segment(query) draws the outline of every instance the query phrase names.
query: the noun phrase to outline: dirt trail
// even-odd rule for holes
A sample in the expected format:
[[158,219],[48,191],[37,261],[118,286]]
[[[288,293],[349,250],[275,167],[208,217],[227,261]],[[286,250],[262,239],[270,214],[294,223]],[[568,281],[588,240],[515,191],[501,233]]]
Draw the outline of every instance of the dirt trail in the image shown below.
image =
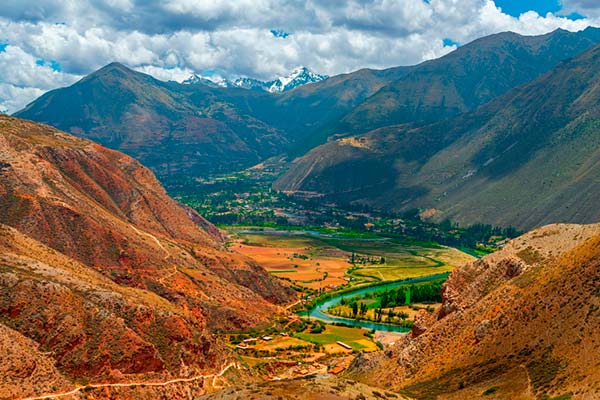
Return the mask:
[[520,365],[520,367],[524,369],[527,378],[528,386],[528,392],[527,394],[532,397],[530,398],[535,398],[534,392],[533,391],[533,387],[529,371],[526,366],[527,365]]
[[213,378],[213,382],[216,382],[216,378],[223,376],[227,370],[233,367],[238,368],[240,367],[235,362],[231,362],[224,367],[218,374],[199,375],[187,378],[177,378],[160,382],[151,382],[143,381],[139,382],[119,383],[89,384],[84,386],[80,386],[70,391],[31,397],[22,398],[21,400],[33,400],[52,399],[75,395],[83,390],[90,388],[124,387],[147,386],[165,386],[178,383],[184,383],[209,378]]
[[165,260],[170,257],[170,254],[162,244],[157,237],[150,233],[144,231],[144,232],[141,231],[132,224],[129,225],[140,235],[144,235],[153,239],[160,248],[167,254],[165,258]]
[[288,310],[298,304],[301,303],[302,300],[301,299],[285,307],[285,310]]
[[176,266],[174,268],[173,266],[173,271],[172,271],[158,279],[157,281],[161,283],[162,284],[164,284],[166,280],[170,278],[178,273],[178,270]]

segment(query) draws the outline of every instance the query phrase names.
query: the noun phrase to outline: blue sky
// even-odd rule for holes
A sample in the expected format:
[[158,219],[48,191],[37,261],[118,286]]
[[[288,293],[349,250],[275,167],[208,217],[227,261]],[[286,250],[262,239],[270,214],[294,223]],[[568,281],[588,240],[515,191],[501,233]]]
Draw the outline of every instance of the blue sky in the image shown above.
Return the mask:
[[268,80],[285,74],[299,66],[306,66],[318,73],[333,75],[366,67],[379,68],[414,64],[441,56],[477,38],[498,32],[511,31],[527,35],[543,34],[559,28],[575,31],[591,26],[600,26],[600,0],[393,0],[225,0],[203,1],[180,0],[4,0],[0,12],[0,111],[14,112],[47,90],[70,84],[108,63],[117,61],[163,80],[184,80],[193,73],[207,74],[214,78],[247,76]]
[[541,15],[545,15],[549,12],[555,13],[561,11],[562,7],[560,2],[556,0],[495,0],[495,4],[508,14],[517,17],[523,13],[529,11],[534,11]]

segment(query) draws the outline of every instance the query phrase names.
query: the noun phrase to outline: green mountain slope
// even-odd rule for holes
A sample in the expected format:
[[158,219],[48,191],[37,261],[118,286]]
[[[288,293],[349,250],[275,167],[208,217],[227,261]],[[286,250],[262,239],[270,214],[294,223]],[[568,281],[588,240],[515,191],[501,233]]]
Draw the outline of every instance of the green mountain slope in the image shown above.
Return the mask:
[[539,76],[562,60],[581,52],[600,40],[600,30],[590,29],[577,33],[558,31],[543,36],[526,37],[510,33],[495,35],[475,41],[442,58],[410,67],[401,67],[378,71],[367,69],[332,77],[323,81],[305,85],[281,94],[264,93],[236,88],[218,88],[201,85],[184,85],[173,82],[162,82],[113,62],[69,87],[48,92],[16,114],[20,117],[46,123],[79,136],[90,139],[133,156],[152,169],[164,183],[170,186],[186,178],[242,169],[278,154],[301,155],[335,135],[344,135],[350,132],[366,132],[369,128],[394,123],[441,119],[472,108],[519,84]]
[[227,90],[199,85],[185,85],[159,81],[147,75],[133,71],[118,63],[112,63],[69,87],[52,91],[42,96],[17,114],[25,118],[47,123],[82,137],[94,140],[106,146],[121,150],[135,157],[152,168],[162,178],[183,174],[198,175],[220,169],[230,170],[253,164],[264,158],[280,152],[287,142],[282,132],[252,116],[244,102],[244,96],[266,97],[260,94],[240,89]]
[[399,79],[384,87],[343,117],[336,129],[340,132],[362,133],[379,127],[402,123],[420,121],[433,121],[452,116],[471,110],[491,100],[512,88],[536,78],[566,58],[572,57],[588,49],[600,41],[600,31],[595,28],[589,28],[583,31],[574,33],[559,29],[546,35],[536,36],[522,36],[511,32],[507,32],[489,36],[476,40],[441,58],[420,64]]
[[216,88],[203,85],[184,85],[173,82],[163,82],[141,73],[133,71],[118,63],[111,63],[69,87],[50,91],[14,115],[45,123],[79,136],[96,141],[106,146],[128,153],[153,169],[164,182],[171,183],[181,176],[201,176],[211,172],[236,170],[253,165],[268,157],[285,152],[292,142],[302,139],[326,125],[327,121],[337,118],[391,80],[397,78],[396,69],[381,71],[364,70],[351,74],[334,77],[318,84],[306,85],[282,94],[261,93],[237,88]]
[[600,214],[594,200],[599,195],[600,163],[600,45],[560,65],[535,81],[513,90],[473,112],[429,125],[396,125],[375,130],[361,136],[333,141],[317,148],[295,162],[293,167],[274,185],[283,190],[323,194],[342,202],[365,202],[384,209],[434,208],[439,211],[438,218],[449,218],[464,222],[479,221],[528,228],[552,221],[587,222],[600,219]]

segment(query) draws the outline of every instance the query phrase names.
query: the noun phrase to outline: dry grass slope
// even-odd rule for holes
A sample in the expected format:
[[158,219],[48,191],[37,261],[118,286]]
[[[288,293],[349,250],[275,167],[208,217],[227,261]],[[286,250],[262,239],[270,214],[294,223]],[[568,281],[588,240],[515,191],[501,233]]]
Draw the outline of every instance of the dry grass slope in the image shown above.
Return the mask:
[[360,356],[351,368],[350,376],[374,384],[389,385],[416,398],[460,399],[465,398],[517,398],[530,399],[570,395],[574,398],[594,398],[600,395],[600,376],[596,354],[600,335],[600,225],[551,225],[533,231],[513,241],[503,250],[454,271],[443,289],[444,306],[432,317],[422,316],[412,334],[383,354]]

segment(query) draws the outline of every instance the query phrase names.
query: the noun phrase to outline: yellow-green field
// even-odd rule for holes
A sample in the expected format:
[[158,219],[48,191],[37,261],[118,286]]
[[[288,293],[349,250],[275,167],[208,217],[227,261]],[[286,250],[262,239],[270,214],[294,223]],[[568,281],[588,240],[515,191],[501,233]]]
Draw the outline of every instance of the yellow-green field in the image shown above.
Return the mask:
[[[231,231],[233,241],[231,248],[252,258],[269,271],[279,277],[288,279],[297,285],[312,289],[332,290],[346,284],[353,285],[371,282],[388,281],[412,278],[448,272],[474,259],[472,256],[454,248],[392,239],[347,239],[298,233],[264,230],[266,231],[246,233]],[[352,254],[355,254],[355,263],[351,264]]]
[[376,344],[370,339],[364,335],[365,330],[358,328],[354,328],[331,325],[326,325],[325,331],[317,334],[309,333],[296,333],[296,337],[305,341],[324,346],[326,352],[330,353],[343,352],[351,352],[337,343],[339,341],[351,346],[352,350],[369,352],[377,350]]

